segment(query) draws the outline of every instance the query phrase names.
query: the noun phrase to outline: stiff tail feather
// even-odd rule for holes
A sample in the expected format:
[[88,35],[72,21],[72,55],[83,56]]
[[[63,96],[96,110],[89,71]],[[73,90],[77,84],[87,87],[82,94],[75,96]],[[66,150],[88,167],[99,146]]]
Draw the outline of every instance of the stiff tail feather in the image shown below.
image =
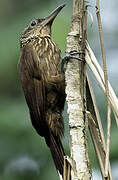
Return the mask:
[[62,176],[63,177],[64,160],[65,153],[64,152],[64,151],[60,138],[51,133],[50,134],[50,141],[47,142],[49,143],[47,143],[50,149],[52,157],[53,157],[53,160],[55,164],[57,171],[59,171],[59,172]]

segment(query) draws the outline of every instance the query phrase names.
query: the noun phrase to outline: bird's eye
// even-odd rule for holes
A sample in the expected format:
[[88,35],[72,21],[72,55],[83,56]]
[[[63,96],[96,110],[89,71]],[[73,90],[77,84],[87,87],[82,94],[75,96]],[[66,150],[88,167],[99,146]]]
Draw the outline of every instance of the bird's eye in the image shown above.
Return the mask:
[[36,21],[32,21],[31,24],[31,26],[35,26],[36,25]]

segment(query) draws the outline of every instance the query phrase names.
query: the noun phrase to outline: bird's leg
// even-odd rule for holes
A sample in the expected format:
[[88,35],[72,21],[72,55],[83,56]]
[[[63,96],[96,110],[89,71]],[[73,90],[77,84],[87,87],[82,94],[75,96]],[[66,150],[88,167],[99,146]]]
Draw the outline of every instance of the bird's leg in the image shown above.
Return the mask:
[[80,51],[72,50],[74,51],[70,51],[70,52],[66,54],[67,55],[62,58],[61,66],[61,70],[64,74],[64,68],[65,62],[67,66],[67,62],[68,63],[70,59],[76,59],[77,60],[85,63],[85,62],[82,58],[78,57],[76,57],[76,55],[80,55],[81,54],[85,55],[85,52],[84,51]]

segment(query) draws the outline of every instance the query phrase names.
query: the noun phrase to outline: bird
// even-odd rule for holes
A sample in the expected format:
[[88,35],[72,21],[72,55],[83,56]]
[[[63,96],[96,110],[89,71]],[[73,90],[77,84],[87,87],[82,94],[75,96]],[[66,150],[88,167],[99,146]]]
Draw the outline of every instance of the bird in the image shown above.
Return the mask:
[[20,43],[21,52],[18,64],[18,69],[19,75],[27,105],[28,105],[31,122],[37,133],[45,139],[47,145],[50,149],[53,160],[56,168],[59,174],[63,177],[64,158],[65,154],[61,139],[64,133],[64,123],[62,113],[64,109],[65,99],[66,98],[65,91],[65,80],[64,73],[61,72],[61,52],[57,45],[53,40],[51,30],[53,21],[57,15],[65,5],[64,4],[58,7],[48,16],[44,18],[36,18],[31,21],[21,34]]

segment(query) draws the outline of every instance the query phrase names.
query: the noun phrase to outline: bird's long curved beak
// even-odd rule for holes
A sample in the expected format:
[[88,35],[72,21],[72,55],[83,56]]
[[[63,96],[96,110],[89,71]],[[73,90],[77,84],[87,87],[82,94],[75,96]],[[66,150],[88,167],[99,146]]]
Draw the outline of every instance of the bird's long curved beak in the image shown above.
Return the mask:
[[52,12],[49,16],[44,19],[43,24],[44,25],[48,24],[52,24],[53,21],[58,14],[65,5],[64,3],[63,5],[61,5],[58,7],[53,11]]

